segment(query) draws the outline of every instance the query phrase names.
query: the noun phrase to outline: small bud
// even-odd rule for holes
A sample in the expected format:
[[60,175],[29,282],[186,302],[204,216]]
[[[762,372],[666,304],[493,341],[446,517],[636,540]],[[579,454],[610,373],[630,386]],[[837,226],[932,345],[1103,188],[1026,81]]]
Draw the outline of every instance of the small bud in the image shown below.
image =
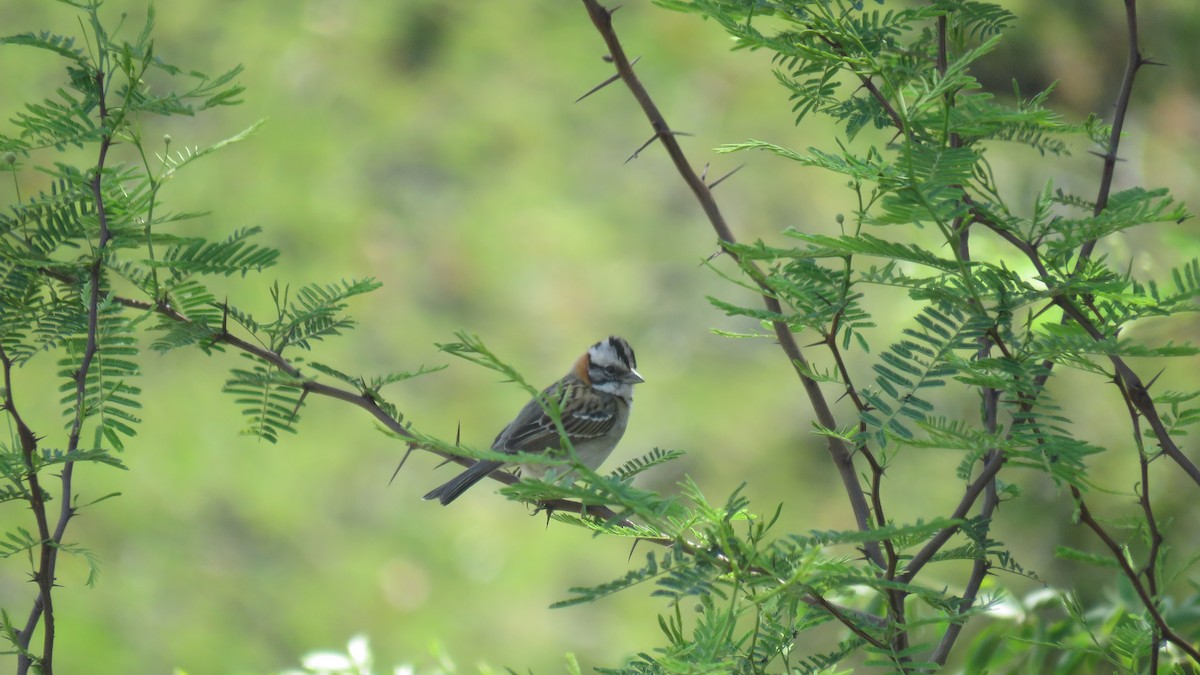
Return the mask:
[[11,165],[15,164],[17,158],[15,153],[11,152],[6,152],[3,156],[2,160],[5,165]]
[[838,213],[835,217],[835,221],[841,226],[844,222],[844,215],[840,213]]
[[169,146],[172,140],[172,138],[170,134],[164,134],[163,137],[163,144]]

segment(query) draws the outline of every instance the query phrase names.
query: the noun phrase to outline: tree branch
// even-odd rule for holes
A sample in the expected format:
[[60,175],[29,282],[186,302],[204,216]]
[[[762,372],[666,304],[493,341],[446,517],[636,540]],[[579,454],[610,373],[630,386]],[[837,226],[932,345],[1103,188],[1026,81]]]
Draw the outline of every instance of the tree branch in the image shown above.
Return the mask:
[[[772,292],[763,273],[753,262],[742,260],[730,249],[736,240],[707,185],[691,166],[663,116],[633,70],[612,25],[611,12],[594,0],[581,0],[593,23],[606,45],[616,70],[643,111],[679,174],[693,194],[714,230],[723,248],[761,288],[764,305],[772,313],[783,314],[781,304]],[[836,429],[838,425],[826,400],[817,383],[806,375],[800,365],[807,363],[788,326],[780,321],[772,321],[773,329],[780,345],[801,382],[820,425],[827,429]],[[864,531],[871,528],[870,509],[857,473],[854,468],[851,448],[842,440],[826,435],[828,451],[842,479],[858,528]],[[864,544],[865,556],[881,570],[887,567],[877,541]]]
[[[37,438],[16,408],[11,370],[13,361],[0,345],[0,362],[3,368],[4,408],[16,424],[25,477],[29,485],[28,498],[36,523],[40,547],[44,548],[51,539],[44,492],[38,475]],[[39,591],[34,601],[34,606],[24,626],[18,635],[18,645],[22,652],[18,656],[18,673],[23,667],[27,670],[31,661],[28,655],[28,647],[42,613],[45,602],[42,597],[49,597],[52,587],[52,579],[46,584],[46,575],[42,574],[39,556],[39,568],[34,569],[34,579]]]
[[[98,351],[100,288],[105,255],[110,236],[102,188],[107,155],[113,139],[110,133],[104,133],[101,138],[98,157],[91,179],[92,196],[96,210],[99,232],[89,271],[87,308],[88,312],[86,342],[78,371],[74,375],[76,383],[75,416],[68,436],[67,455],[78,449],[86,413],[87,378],[93,361]],[[53,533],[42,541],[36,575],[40,591],[20,640],[22,647],[27,646],[40,617],[44,616],[43,637],[43,650],[39,667],[43,675],[53,675],[53,658],[56,627],[51,594],[55,582],[58,547],[62,540],[67,526],[75,511],[72,501],[72,482],[74,461],[66,461],[60,474],[61,488],[59,517]],[[97,110],[101,128],[108,123],[104,68],[98,67],[93,75],[93,83],[97,97]],[[32,664],[23,654],[18,661],[18,675],[24,675]]]
[[[1114,177],[1123,126],[1130,102],[1133,87],[1136,76],[1141,67],[1147,63],[1140,53],[1138,30],[1136,0],[1124,0],[1127,31],[1127,57],[1125,69],[1114,109],[1114,116],[1108,143],[1103,159],[1103,169],[1093,215],[1098,215],[1106,208]],[[1075,267],[1075,273],[1079,272],[1090,257],[1097,243],[1096,238],[1082,244]]]
[[[1132,567],[1124,550],[1104,529],[1091,513],[1078,488],[1071,485],[1071,492],[1078,510],[1080,521],[1093,531],[1109,550],[1113,558],[1119,565],[1127,580],[1134,589],[1150,617],[1164,639],[1174,644],[1200,665],[1200,651],[1171,628],[1159,611],[1154,598],[1147,590],[1136,570]],[[1157,644],[1151,648],[1157,649]]]

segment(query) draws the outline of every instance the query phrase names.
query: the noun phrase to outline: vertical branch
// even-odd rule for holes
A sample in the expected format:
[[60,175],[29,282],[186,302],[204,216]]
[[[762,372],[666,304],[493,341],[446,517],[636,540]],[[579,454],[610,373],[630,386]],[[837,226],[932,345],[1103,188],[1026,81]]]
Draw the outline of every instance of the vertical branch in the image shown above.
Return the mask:
[[1163,639],[1173,644],[1196,662],[1200,664],[1200,651],[1186,639],[1176,633],[1167,623],[1137,572],[1132,566],[1122,546],[1109,534],[1092,514],[1077,487],[1071,486],[1071,492],[1076,504],[1080,522],[1088,527],[1104,544],[1143,604],[1150,619]]
[[[1103,166],[1096,200],[1092,215],[1099,215],[1107,206],[1115,173],[1119,146],[1136,76],[1141,67],[1149,62],[1142,57],[1139,43],[1136,0],[1124,0],[1127,34],[1127,58],[1124,72],[1114,107],[1114,115],[1106,151],[1103,156]],[[1098,241],[1094,239],[1086,242],[1080,247],[1074,270],[1077,274],[1090,258]],[[1054,364],[1048,360],[1043,363],[1044,372],[1034,383],[1040,389],[1050,377]],[[1067,317],[1063,316],[1063,322],[1067,322]]]
[[[1114,115],[1108,145],[1103,156],[1103,169],[1098,193],[1094,209],[1094,215],[1099,215],[1107,206],[1118,159],[1118,149],[1136,75],[1142,66],[1147,64],[1140,51],[1138,32],[1136,0],[1124,0],[1127,31],[1127,57],[1125,69],[1114,109]],[[1091,255],[1097,243],[1096,238],[1083,243],[1074,269],[1078,272]]]
[[[888,521],[882,497],[882,484],[886,468],[865,443],[860,443],[856,450],[866,461],[870,470],[870,486],[868,491],[873,515],[873,524],[877,527],[885,526]],[[854,384],[841,350],[838,345],[837,336],[843,313],[838,311],[823,339],[832,356],[846,389],[845,396],[849,397],[859,414],[868,407],[859,394],[858,388]],[[904,603],[906,592],[899,588],[891,588],[886,593],[888,601],[888,619],[894,626],[904,625],[906,613]],[[890,582],[896,579],[900,557],[892,538],[883,538],[882,544],[885,566],[882,572],[883,577]],[[904,653],[908,648],[908,631],[897,631],[892,639],[892,649],[897,653]],[[859,432],[866,435],[866,424],[860,417]],[[842,293],[848,291],[849,279],[849,260],[847,259],[847,280]]]
[[[79,369],[74,373],[75,385],[75,416],[68,436],[67,455],[78,450],[84,422],[87,415],[87,378],[98,349],[100,290],[105,254],[110,235],[102,190],[103,176],[107,155],[112,139],[111,131],[107,131],[102,137],[91,184],[99,231],[94,257],[88,271],[87,330],[85,346]],[[43,538],[39,548],[39,560],[36,574],[39,584],[39,594],[21,637],[27,643],[40,617],[44,618],[42,651],[40,669],[44,675],[52,675],[54,646],[56,628],[51,591],[55,582],[58,547],[64,536],[67,525],[76,512],[71,499],[74,461],[66,461],[59,478],[61,483],[59,516],[54,531]],[[97,67],[93,77],[97,96],[98,113],[101,126],[108,123],[108,115],[103,67]],[[18,674],[23,675],[31,665],[26,658],[18,666]]]
[[[1155,598],[1159,597],[1158,576],[1159,554],[1164,540],[1151,505],[1150,490],[1149,458],[1145,450],[1139,416],[1127,395],[1126,400],[1133,425],[1132,432],[1139,448],[1139,462],[1141,478],[1141,488],[1139,496],[1139,502],[1145,516],[1148,530],[1149,546],[1146,556],[1146,562],[1142,572],[1146,579],[1150,595]],[[1150,672],[1158,672],[1159,649],[1152,649]],[[1157,645],[1163,640],[1162,630],[1157,626],[1153,626],[1152,644]]]
[[[981,550],[974,562],[958,608],[959,615],[965,614],[974,604],[985,577],[991,569],[986,550]],[[954,219],[950,232],[957,233],[957,256],[961,262],[971,261],[970,230],[974,220],[964,214]],[[952,622],[930,655],[929,661],[943,666],[960,635],[964,624],[960,622]],[[937,71],[943,79],[948,71],[949,53],[948,16],[942,13],[937,20]],[[990,434],[996,434],[999,403],[999,390],[985,386],[982,390],[982,404],[985,430]],[[989,522],[999,501],[995,476],[985,483],[983,499],[980,508],[980,519],[985,532],[991,527]],[[998,338],[989,334],[981,337],[977,358],[986,358],[989,354],[991,341]],[[944,95],[946,121],[948,126],[951,111],[956,105],[954,91],[947,91]],[[952,130],[946,140],[950,148],[959,148],[962,144],[961,136]],[[990,450],[981,460],[983,467],[991,465],[997,458],[998,451]],[[963,189],[964,198],[969,199]]]
[[[937,18],[937,30],[938,42],[936,62],[936,67],[940,77],[944,78],[948,70],[948,17],[944,14]],[[962,215],[955,218],[952,224],[951,231],[957,233],[958,237],[957,246],[957,255],[961,261],[970,261],[969,233],[972,220]],[[955,97],[953,91],[948,91],[942,96],[945,103],[945,115],[948,126],[951,111],[955,106]],[[960,135],[956,132],[951,131],[948,135],[947,142],[950,148],[960,148],[962,143]],[[955,186],[961,191],[963,186]]]
[[[961,616],[974,606],[984,579],[991,570],[991,564],[986,557],[986,551],[981,551],[981,555],[974,560],[971,572],[959,603],[958,611]],[[944,666],[954,645],[961,634],[964,622],[953,622],[949,626],[930,656],[928,661]],[[985,428],[988,434],[995,434],[998,427],[999,391],[993,388],[986,388],[983,400]],[[980,511],[981,521],[986,529],[990,530],[990,520],[1000,501],[994,478],[987,483]],[[993,461],[998,454],[998,450],[992,450],[985,454],[983,461],[985,466]],[[987,354],[980,354],[981,358]]]
[[[44,492],[40,482],[37,463],[37,439],[20,414],[15,404],[11,374],[12,360],[0,345],[0,363],[3,369],[4,407],[16,425],[25,475],[28,484],[30,508],[34,515],[39,539],[44,547],[51,537]],[[43,597],[48,598],[53,585],[53,576],[44,574],[40,564],[33,574],[39,594],[35,601],[31,615],[18,635],[18,644],[22,650],[27,651],[42,610]],[[31,661],[25,652],[18,655],[18,672],[23,673],[30,667]]]
[[[783,314],[781,304],[771,291],[763,273],[753,262],[741,260],[729,247],[737,242],[705,182],[691,166],[662,114],[634,72],[612,25],[611,12],[594,0],[582,0],[591,20],[605,42],[617,71],[650,122],[656,137],[662,144],[681,177],[691,190],[717,235],[725,252],[738,262],[760,287],[764,304],[770,313]],[[828,403],[816,382],[806,375],[800,364],[807,363],[788,326],[783,322],[773,321],[773,328],[780,345],[801,381],[819,424],[828,429],[837,429],[837,422]],[[859,530],[868,530],[871,526],[870,509],[853,462],[852,450],[843,440],[826,435],[827,448],[844,484]],[[863,546],[867,558],[880,569],[886,567],[878,542],[868,542]]]

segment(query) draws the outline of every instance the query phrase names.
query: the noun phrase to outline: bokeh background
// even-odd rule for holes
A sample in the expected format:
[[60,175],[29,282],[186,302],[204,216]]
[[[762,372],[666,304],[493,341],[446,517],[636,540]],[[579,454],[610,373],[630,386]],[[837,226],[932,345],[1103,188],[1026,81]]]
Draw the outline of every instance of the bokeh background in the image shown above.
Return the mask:
[[[756,300],[700,264],[716,250],[714,235],[658,147],[624,162],[651,132],[625,89],[614,85],[578,104],[572,101],[611,73],[600,42],[579,3],[317,0],[283,3],[159,2],[156,51],[170,62],[213,73],[244,63],[245,103],[191,119],[146,120],[147,139],[170,133],[174,148],[212,143],[266,118],[259,134],[188,168],[163,193],[170,210],[212,213],[181,228],[214,236],[257,224],[283,253],[281,264],[259,277],[229,283],[230,302],[253,310],[269,307],[268,286],[375,276],[385,287],[352,305],[361,328],[311,355],[346,372],[370,374],[449,363],[449,370],[384,390],[418,428],[484,446],[525,400],[520,389],[435,349],[461,328],[477,334],[536,384],[556,380],[585,346],[612,332],[633,342],[645,378],[631,427],[612,465],[656,447],[687,450],[687,458],[643,476],[645,486],[670,491],[685,472],[718,502],[743,482],[756,511],[784,507],[780,532],[849,526],[847,504],[787,361],[769,340],[729,340],[711,330],[755,330],[710,308],[708,294],[755,306]],[[304,651],[340,647],[356,632],[370,636],[378,663],[430,664],[441,649],[469,672],[482,664],[558,673],[565,652],[576,652],[585,668],[612,664],[661,642],[654,617],[664,603],[635,591],[583,607],[547,610],[573,587],[615,579],[630,565],[628,545],[546,523],[482,485],[447,509],[419,498],[453,473],[429,456],[415,456],[389,486],[404,447],[380,433],[368,415],[332,400],[309,400],[297,434],[272,445],[238,434],[243,422],[221,383],[236,357],[185,351],[146,359],[144,424],[123,458],[131,471],[87,467],[76,475],[82,500],[121,492],[73,520],[67,538],[97,553],[103,568],[95,588],[84,588],[85,566],[66,555],[57,600],[63,673],[270,673],[295,665]],[[796,127],[765,54],[734,52],[717,25],[632,0],[616,15],[618,29],[645,82],[697,165],[711,163],[711,177],[747,163],[716,195],[740,238],[781,242],[783,228],[836,233],[835,216],[854,207],[840,180],[766,155],[718,156],[715,146],[754,138],[794,147],[834,147],[837,130],[818,119]],[[1071,120],[1110,112],[1125,55],[1122,2],[1005,2],[1021,17],[999,51],[985,59],[979,74],[1000,97],[1061,82],[1051,101]],[[1170,68],[1146,68],[1137,83],[1117,185],[1167,186],[1190,205],[1200,204],[1199,16],[1191,0],[1173,0],[1142,7],[1144,49]],[[1071,520],[1064,491],[1037,475],[1009,472],[1026,497],[1004,506],[999,534],[1048,584],[1070,586],[1081,572],[1052,559],[1052,543],[1094,544]],[[1058,399],[1094,440],[1115,440],[1116,449],[1096,459],[1093,476],[1104,487],[1129,492],[1136,469],[1115,395],[1095,380],[1072,376],[1055,385]],[[904,455],[889,473],[893,518],[934,517],[949,508],[960,495],[955,456]],[[1047,179],[1093,196],[1100,164],[1083,145],[1065,160],[997,147],[993,161],[1013,200],[1028,205]],[[1105,252],[1150,279],[1200,251],[1193,221],[1118,236]],[[0,48],[5,83],[0,120],[60,85],[62,62],[49,53]],[[78,35],[77,17],[67,5],[45,1],[0,3],[0,33],[42,30]],[[60,426],[52,363],[25,368],[17,395],[53,446]],[[33,590],[21,561],[0,564],[0,605],[22,622]],[[876,353],[912,313],[902,297],[877,300]],[[103,11],[132,37],[145,20],[143,1],[108,0]],[[1186,340],[1200,328],[1194,320],[1136,327],[1154,340]],[[1163,471],[1163,509],[1176,508],[1176,531],[1195,531],[1195,515],[1172,501],[1170,471]],[[1194,360],[1173,363],[1161,381],[1179,390],[1195,384]],[[960,584],[959,569],[931,570],[930,583]],[[999,581],[1022,594],[1039,584],[1009,576]],[[28,519],[11,508],[0,513],[5,530]],[[21,176],[24,196],[39,188],[41,177]],[[871,361],[862,357],[854,371],[867,379]],[[13,200],[13,184],[5,180],[0,199]]]

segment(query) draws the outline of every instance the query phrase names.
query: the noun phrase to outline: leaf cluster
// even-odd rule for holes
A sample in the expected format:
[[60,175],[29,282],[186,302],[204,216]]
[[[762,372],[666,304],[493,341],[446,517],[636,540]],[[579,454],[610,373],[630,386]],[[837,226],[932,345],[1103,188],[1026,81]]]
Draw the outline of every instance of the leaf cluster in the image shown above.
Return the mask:
[[[164,189],[190,165],[251,135],[258,125],[205,147],[179,147],[143,137],[144,124],[152,117],[195,116],[214,107],[237,104],[243,89],[237,81],[241,66],[213,76],[175,66],[159,56],[152,37],[156,15],[152,5],[141,29],[111,31],[101,19],[98,2],[71,2],[86,38],[43,33],[0,36],[0,49],[35,49],[50,52],[64,63],[63,83],[43,100],[24,105],[0,132],[1,170],[13,181],[15,198],[0,208],[0,362],[3,366],[3,414],[12,433],[0,446],[0,502],[31,517],[3,534],[0,556],[12,564],[26,564],[37,595],[28,620],[12,620],[7,597],[0,625],[18,659],[18,672],[33,668],[52,673],[54,617],[50,595],[58,584],[55,568],[59,552],[81,557],[89,568],[89,584],[98,571],[93,553],[65,539],[67,525],[78,511],[108,497],[86,498],[87,489],[70,480],[76,465],[85,463],[124,468],[120,454],[136,434],[146,393],[138,383],[145,364],[145,344],[158,352],[191,347],[211,353],[234,347],[246,361],[233,369],[226,387],[244,411],[247,432],[273,442],[284,432],[294,432],[297,413],[318,376],[348,383],[385,419],[399,422],[399,413],[378,394],[382,387],[429,371],[354,379],[334,368],[313,363],[311,375],[283,357],[295,348],[307,351],[355,326],[346,313],[350,299],[379,287],[372,279],[270,288],[275,311],[264,319],[216,295],[212,283],[219,278],[245,278],[276,264],[280,251],[256,241],[261,229],[250,226],[216,238],[178,233],[178,225],[202,214],[170,212],[165,205]],[[34,407],[61,409],[62,430],[32,428],[25,422]],[[57,367],[51,382],[31,382],[18,376],[35,359],[50,359]],[[42,651],[31,647],[35,629],[51,635]],[[21,189],[36,176],[48,187],[25,196]],[[119,145],[131,162],[117,164],[112,149]]]
[[[1099,144],[1101,156],[1114,163],[1118,137],[1095,117],[1071,123],[1046,106],[1053,86],[1029,96],[1016,91],[1007,99],[984,90],[971,70],[994,49],[1016,17],[995,3],[943,0],[900,8],[848,0],[659,0],[661,6],[710,18],[734,38],[736,48],[770,52],[776,78],[789,94],[797,124],[819,114],[837,121],[843,135],[828,147],[797,150],[761,139],[726,145],[721,152],[764,150],[801,166],[842,176],[854,208],[836,236],[788,230],[785,244],[721,242],[749,281],[724,276],[735,285],[762,293],[766,307],[717,296],[709,300],[718,311],[760,322],[768,335],[785,329],[825,352],[828,368],[811,359],[793,360],[800,377],[835,390],[854,412],[849,424],[816,424],[816,433],[853,451],[869,500],[856,529],[830,533],[829,539],[786,537],[768,546],[752,546],[747,568],[737,566],[754,534],[733,537],[723,553],[731,562],[719,594],[693,581],[711,601],[695,604],[690,621],[679,616],[662,618],[668,645],[616,672],[762,672],[767,662],[750,659],[748,645],[777,645],[780,671],[815,672],[845,664],[849,653],[865,652],[866,663],[904,672],[942,668],[965,622],[982,615],[1003,596],[979,594],[993,570],[1038,579],[991,529],[1001,500],[1021,498],[1021,476],[1040,473],[1066,489],[1110,553],[1077,553],[1068,559],[1103,564],[1115,583],[1138,589],[1103,638],[1077,653],[1071,640],[1048,642],[1045,659],[1068,653],[1075,662],[1137,670],[1149,663],[1149,646],[1164,637],[1184,650],[1188,645],[1154,606],[1175,601],[1161,583],[1164,527],[1139,482],[1140,522],[1147,579],[1138,578],[1085,505],[1095,485],[1089,470],[1097,454],[1133,447],[1145,481],[1154,443],[1199,484],[1200,471],[1174,448],[1199,416],[1193,391],[1148,394],[1129,360],[1194,358],[1199,351],[1193,343],[1152,343],[1124,337],[1138,321],[1173,317],[1198,310],[1198,262],[1193,259],[1155,278],[1138,278],[1130,266],[1094,253],[1098,241],[1133,228],[1181,223],[1192,215],[1163,188],[1111,191],[1107,173],[1098,200],[1067,192],[1047,176],[1039,193],[1021,198],[1002,186],[988,158],[999,143],[1027,146],[1040,160],[1069,153],[1078,142]],[[950,518],[906,525],[890,521],[883,490],[889,466],[931,449],[960,456],[956,474],[966,494]],[[1092,443],[1049,393],[1064,370],[1078,370],[1122,397],[1134,433],[1104,446]],[[907,295],[913,311],[881,347],[871,344],[878,322],[865,300],[881,293]],[[955,560],[973,563],[960,595],[918,583],[924,565]],[[971,645],[971,672],[1003,667],[1012,654],[997,646],[1011,636],[999,627]],[[841,624],[837,650],[802,657],[791,653],[806,631],[818,630],[809,643],[833,644],[824,632],[830,623]],[[661,578],[680,563],[665,556],[628,575],[620,584]],[[952,416],[942,411],[947,400],[976,401],[976,416]],[[1079,612],[1060,626],[1084,641],[1086,612]],[[1002,255],[981,255],[973,244],[983,236],[1008,248]],[[854,542],[865,559],[833,555],[825,546]],[[852,599],[865,616],[832,610],[828,598]],[[863,141],[860,132],[884,129],[886,142]],[[859,381],[851,364],[869,364],[871,378]],[[757,570],[751,581],[738,576],[737,569]],[[771,604],[791,594],[786,608]]]

